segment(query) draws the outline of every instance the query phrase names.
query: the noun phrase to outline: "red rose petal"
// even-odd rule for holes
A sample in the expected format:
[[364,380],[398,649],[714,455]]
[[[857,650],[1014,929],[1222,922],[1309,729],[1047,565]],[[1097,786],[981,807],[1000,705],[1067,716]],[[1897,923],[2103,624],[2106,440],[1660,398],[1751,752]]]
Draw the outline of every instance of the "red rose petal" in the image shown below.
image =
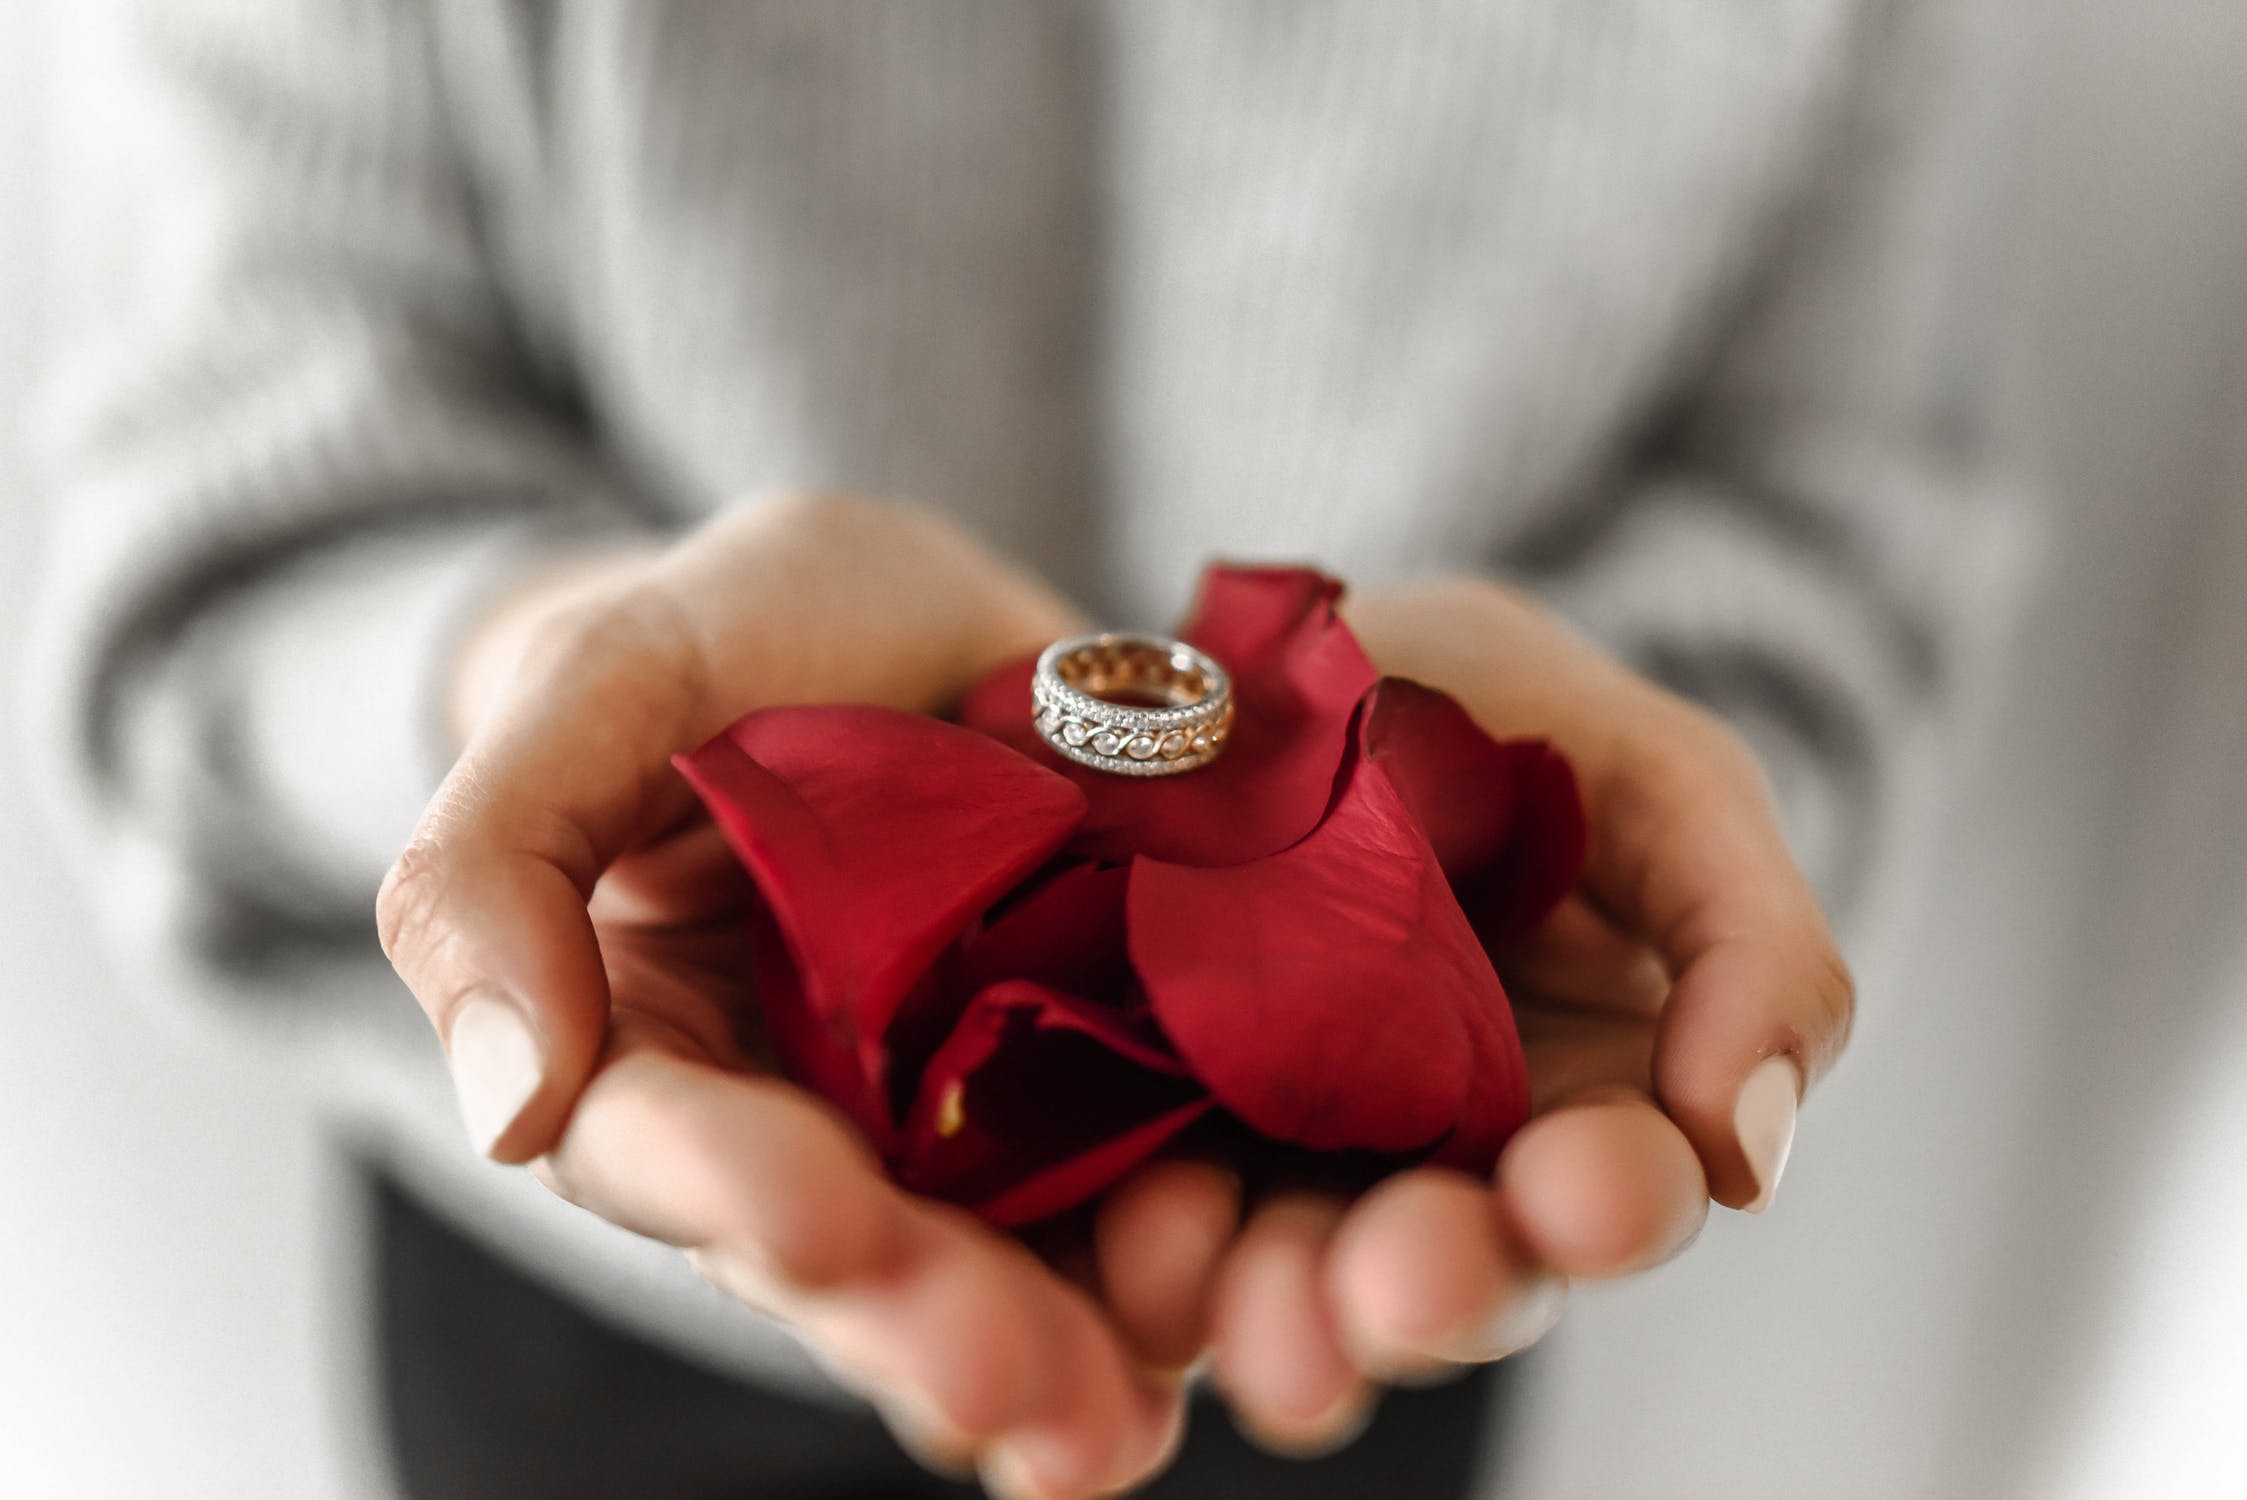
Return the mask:
[[986,928],[969,936],[960,950],[960,991],[969,994],[1007,980],[1028,980],[1069,993],[1115,1005],[1133,983],[1124,941],[1128,868],[1085,864],[1065,867],[990,914]]
[[[903,999],[941,951],[979,913],[1052,855],[1082,816],[1083,799],[1071,784],[982,735],[921,716],[862,706],[778,708],[750,714],[675,763],[697,791],[755,882],[793,960],[793,984],[768,979],[761,986],[762,1004],[801,1007],[858,1056],[868,1081],[879,1087],[883,1034]],[[803,1026],[781,1016],[774,1026],[816,1054]]]
[[1218,567],[1210,569],[1185,636],[1217,659],[1233,678],[1237,707],[1236,727],[1222,756],[1207,767],[1177,777],[1127,778],[1079,766],[1049,749],[1030,726],[1031,661],[1010,662],[973,689],[961,704],[961,722],[1013,745],[1075,783],[1087,796],[1088,814],[1069,846],[1072,855],[1118,864],[1139,855],[1184,865],[1232,865],[1263,857],[1293,844],[1314,828],[1332,797],[1355,707],[1377,678],[1373,667],[1332,608],[1341,585],[1307,569]]
[[801,972],[770,910],[759,904],[749,914],[747,935],[752,964],[756,1016],[785,1073],[840,1107],[881,1154],[894,1148],[897,1132],[896,1119],[877,1074],[869,1069],[854,1034],[846,1027],[832,1026],[814,1011],[804,994]]
[[1481,870],[1465,876],[1454,886],[1461,905],[1486,943],[1499,944],[1519,936],[1540,924],[1577,884],[1588,856],[1589,822],[1572,766],[1556,749],[1541,741],[1509,741],[1516,787],[1514,820],[1502,847]]
[[1383,678],[1368,701],[1360,731],[1361,752],[1381,766],[1423,830],[1478,932],[1489,942],[1501,941],[1535,925],[1575,885],[1586,853],[1587,823],[1572,768],[1546,741],[1529,739],[1495,740],[1450,696],[1402,678]]
[[1204,1095],[1152,1117],[1122,1133],[1091,1146],[1077,1156],[1037,1171],[1008,1188],[973,1206],[979,1216],[1000,1228],[1015,1228],[1060,1214],[1085,1202],[1115,1184],[1216,1107]]
[[1035,654],[1019,657],[996,666],[968,690],[957,707],[956,717],[960,724],[995,739],[1062,773],[1080,768],[1052,751],[1032,726],[1032,689],[1036,660]]
[[1106,1188],[1213,1107],[1205,1094],[1160,1047],[1150,1045],[1104,1006],[1033,983],[1011,981],[982,991],[971,1000],[951,1036],[931,1060],[903,1133],[894,1171],[914,1191],[966,1205],[991,1222],[1012,1227],[1062,1212]]
[[1407,679],[1383,678],[1367,699],[1360,729],[1361,752],[1379,763],[1411,811],[1449,877],[1482,868],[1503,844],[1514,816],[1516,791],[1511,755],[1450,696]]
[[1213,656],[1238,676],[1263,672],[1285,651],[1306,622],[1330,620],[1344,589],[1340,581],[1313,568],[1218,564],[1205,569],[1194,604],[1179,634]]
[[1281,854],[1218,871],[1144,859],[1133,866],[1128,907],[1131,955],[1156,1017],[1189,1067],[1221,1103],[1267,1136],[1319,1150],[1361,1149],[1399,1153],[1442,1147],[1444,1159],[1483,1168],[1527,1111],[1528,1075],[1502,987],[1408,806],[1377,761],[1353,755],[1345,789],[1318,830]]
[[939,957],[927,980],[900,1008],[887,1033],[892,1103],[902,1117],[923,1069],[956,1026],[966,999],[993,985],[1012,980],[1027,980],[1113,1007],[1155,1045],[1167,1046],[1147,1015],[1144,998],[1138,994],[1125,949],[1124,909],[1128,872],[1123,866],[1063,865],[1023,886],[986,914],[984,923]]

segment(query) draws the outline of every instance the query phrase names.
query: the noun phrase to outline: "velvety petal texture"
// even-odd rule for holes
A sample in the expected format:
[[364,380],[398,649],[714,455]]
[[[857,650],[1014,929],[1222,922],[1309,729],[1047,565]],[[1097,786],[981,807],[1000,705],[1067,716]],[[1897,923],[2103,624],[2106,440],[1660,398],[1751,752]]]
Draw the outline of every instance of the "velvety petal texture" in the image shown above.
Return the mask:
[[1383,770],[1407,803],[1484,941],[1497,945],[1536,924],[1574,885],[1587,853],[1588,826],[1573,769],[1545,740],[1493,740],[1450,696],[1405,679],[1387,678],[1373,691],[1361,721],[1360,752]]
[[957,725],[864,707],[790,707],[753,713],[678,762],[754,880],[761,899],[748,927],[758,1017],[788,1072],[850,1112],[902,1183],[1006,1225],[1023,1225],[1079,1206],[1204,1120],[1299,1149],[1400,1164],[1427,1158],[1484,1171],[1528,1111],[1528,1072],[1489,948],[1539,921],[1575,882],[1584,856],[1584,816],[1569,766],[1542,741],[1494,741],[1447,695],[1377,673],[1335,612],[1341,585],[1309,569],[1212,568],[1183,634],[1233,675],[1239,719],[1224,756],[1178,778],[1106,776],[1055,755],[1030,728],[1030,658],[1007,664],[968,693]]
[[[781,944],[769,945],[759,972],[765,1010],[794,1009],[775,1034],[794,1038],[825,1078],[838,1077],[837,1049],[856,1059],[858,1085],[842,1102],[857,1119],[869,1118],[865,1092],[880,1089],[885,1031],[908,992],[966,924],[1051,856],[1082,817],[1083,800],[1074,787],[984,736],[922,716],[862,706],[822,706],[751,713],[677,762],[753,878]],[[785,949],[787,975],[773,974],[774,948]]]
[[1335,805],[1317,829],[1294,847],[1246,865],[1213,870],[1142,859],[1133,865],[1128,921],[1132,958],[1156,1018],[1193,1072],[1228,1109],[1265,1136],[1317,1150],[1433,1151],[1464,1130],[1490,1152],[1527,1114],[1527,1076],[1498,975],[1447,885],[1435,852],[1380,763],[1360,754]]

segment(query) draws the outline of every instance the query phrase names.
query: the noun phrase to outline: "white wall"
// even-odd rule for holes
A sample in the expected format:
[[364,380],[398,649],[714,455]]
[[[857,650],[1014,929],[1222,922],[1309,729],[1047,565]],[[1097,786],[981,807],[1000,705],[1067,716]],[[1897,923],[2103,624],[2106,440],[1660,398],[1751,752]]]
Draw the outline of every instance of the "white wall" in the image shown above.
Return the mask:
[[2237,1238],[2198,1239],[2247,1219],[2238,1178],[2247,1135],[2215,1135],[2247,1081],[2237,937],[2247,925],[2247,528],[2237,524],[2247,417],[2247,9],[2192,0],[2021,0],[2007,36],[2021,88],[2011,200],[1997,203],[2026,444],[2043,457],[2055,521],[2048,565],[1988,730],[1938,840],[1924,926],[1908,950],[1872,967],[1852,1055],[1806,1114],[1786,1189],[1764,1223],[1721,1222],[1684,1263],[1626,1289],[1585,1297],[1553,1351],[1505,1492],[1522,1497],[2127,1496],[2132,1500],[2247,1494],[2247,1351],[2214,1335],[2247,1322],[2247,1260]]
[[341,1477],[366,1466],[330,1419],[335,1406],[360,1399],[329,1355],[328,1259],[314,1254],[324,1218],[340,1207],[321,1187],[327,1159],[280,1084],[185,1038],[155,1034],[90,949],[86,917],[57,868],[16,756],[14,654],[39,531],[22,441],[32,366],[67,317],[49,291],[63,286],[44,233],[62,155],[41,117],[63,5],[0,3],[0,706],[0,984],[0,1495],[12,1500],[258,1500],[342,1495]]
[[[2202,0],[2043,0],[2018,7],[2028,108],[2018,202],[2003,204],[2034,428],[2058,486],[2065,526],[1988,743],[1942,842],[1929,925],[1901,964],[1876,971],[1854,1057],[1808,1114],[1786,1192],[1765,1221],[1718,1223],[1687,1262],[1627,1288],[1586,1295],[1544,1363],[1499,1486],[1527,1498],[2186,1494],[2232,1455],[2167,1392],[2247,1387],[2235,1348],[2162,1321],[2242,1318],[2239,1279],[2203,1236],[2238,1230],[2206,1197],[2247,1152],[2221,1139],[2244,1037],[2221,941],[2247,917],[2247,840],[2233,771],[2247,725],[2236,556],[2218,528],[2237,473],[2240,359],[2247,345],[2247,10]],[[349,1312],[322,1229],[341,1208],[323,1182],[329,1165],[283,1085],[183,1037],[156,1034],[104,973],[28,806],[0,796],[0,1309],[0,1496],[326,1497],[366,1472]],[[60,319],[41,299],[45,180],[67,156],[30,134],[60,3],[0,6],[0,704],[36,529],[17,438],[30,358]],[[11,736],[0,734],[0,787],[21,787]]]

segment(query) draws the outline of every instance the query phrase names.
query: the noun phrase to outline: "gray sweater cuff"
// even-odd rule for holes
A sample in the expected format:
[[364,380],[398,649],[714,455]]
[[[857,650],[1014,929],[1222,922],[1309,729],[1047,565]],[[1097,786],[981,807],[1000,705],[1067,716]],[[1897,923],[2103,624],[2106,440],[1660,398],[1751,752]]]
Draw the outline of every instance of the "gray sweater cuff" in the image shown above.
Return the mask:
[[353,538],[353,544],[302,555],[207,613],[123,726],[130,785],[160,790],[170,804],[152,810],[197,872],[215,887],[206,894],[326,923],[340,911],[365,911],[387,866],[403,846],[452,758],[444,712],[452,661],[479,610],[513,577],[557,545],[529,521],[496,519]]

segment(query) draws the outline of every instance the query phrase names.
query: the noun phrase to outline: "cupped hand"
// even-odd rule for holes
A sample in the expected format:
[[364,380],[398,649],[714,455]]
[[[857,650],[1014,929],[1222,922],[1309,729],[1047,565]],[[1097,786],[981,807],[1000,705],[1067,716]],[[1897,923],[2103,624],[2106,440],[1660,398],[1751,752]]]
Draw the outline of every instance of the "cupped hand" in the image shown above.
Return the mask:
[[667,551],[582,560],[549,569],[491,614],[464,649],[453,706],[466,745],[378,901],[384,947],[445,1041],[475,1144],[501,1162],[527,1162],[556,1193],[625,1227],[679,1246],[716,1286],[791,1324],[818,1356],[870,1396],[901,1436],[936,1467],[978,1466],[1001,1492],[1056,1497],[1113,1492],[1159,1468],[1176,1438],[1181,1407],[1176,1381],[1152,1376],[1094,1300],[1007,1235],[894,1187],[848,1123],[760,1064],[761,1040],[743,1012],[746,878],[669,763],[741,714],[765,704],[843,700],[934,711],[997,663],[1081,626],[1068,606],[923,509],[835,497],[780,497],[726,514]]
[[1315,1452],[1350,1436],[1384,1383],[1425,1379],[1526,1348],[1558,1320],[1572,1279],[1626,1276],[1673,1257],[1698,1234],[1710,1201],[1760,1212],[1779,1184],[1802,1091],[1830,1066],[1848,1037],[1854,990],[1816,900],[1786,851],[1761,772],[1747,749],[1714,719],[1607,658],[1515,594],[1482,580],[1445,580],[1348,599],[1343,611],[1378,667],[1449,691],[1495,736],[1545,736],[1576,765],[1591,821],[1590,858],[1579,890],[1517,950],[1498,955],[1528,1055],[1536,1113],[1505,1147],[1492,1181],[1433,1167],[1394,1175],[1353,1202],[1315,1192],[1280,1193],[1240,1211],[1238,1183],[1206,1164],[1159,1165],[1113,1193],[1095,1226],[1099,1277],[1118,1322],[1140,1348],[1174,1357],[1211,1345],[1216,1377],[1244,1424],[1276,1448]]

